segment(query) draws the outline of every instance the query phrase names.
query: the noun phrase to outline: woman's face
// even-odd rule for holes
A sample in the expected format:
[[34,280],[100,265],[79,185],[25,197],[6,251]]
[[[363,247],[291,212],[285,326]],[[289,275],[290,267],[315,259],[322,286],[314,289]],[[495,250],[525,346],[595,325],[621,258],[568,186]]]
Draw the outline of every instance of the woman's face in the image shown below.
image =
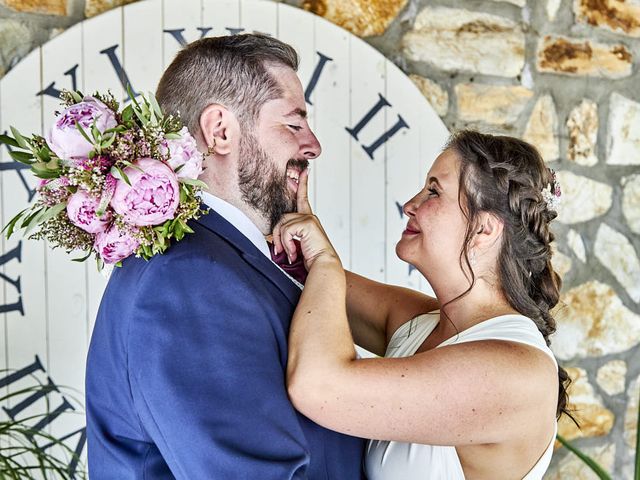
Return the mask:
[[409,217],[406,228],[396,247],[396,254],[403,260],[415,266],[427,279],[434,286],[440,276],[457,277],[456,272],[462,275],[459,261],[467,226],[467,221],[458,203],[460,164],[456,151],[447,150],[438,156],[428,174],[425,187],[404,205],[404,213]]

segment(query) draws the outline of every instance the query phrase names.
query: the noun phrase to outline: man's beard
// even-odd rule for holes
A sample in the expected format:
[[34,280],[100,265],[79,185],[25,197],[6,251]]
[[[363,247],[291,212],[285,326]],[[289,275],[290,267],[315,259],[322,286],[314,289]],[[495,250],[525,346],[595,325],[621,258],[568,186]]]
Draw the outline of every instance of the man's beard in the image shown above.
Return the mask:
[[[259,146],[257,138],[252,134],[245,131],[242,136],[240,144],[238,172],[239,182],[239,188],[242,195],[242,199],[255,209],[269,221],[271,231],[286,213],[296,212],[297,202],[295,196],[288,186],[288,179],[285,172],[281,173],[266,152]],[[302,170],[307,168],[308,164],[307,160],[290,159],[286,167],[297,167]]]

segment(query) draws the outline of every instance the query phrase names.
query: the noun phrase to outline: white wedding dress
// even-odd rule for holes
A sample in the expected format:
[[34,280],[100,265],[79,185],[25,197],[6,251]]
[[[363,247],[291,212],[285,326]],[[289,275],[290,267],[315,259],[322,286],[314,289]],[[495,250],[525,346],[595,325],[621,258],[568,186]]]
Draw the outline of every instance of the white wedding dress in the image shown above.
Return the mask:
[[[434,446],[420,444],[372,440],[368,442],[365,460],[366,472],[369,480],[464,480],[464,473],[454,446]],[[522,343],[538,348],[550,356],[557,367],[557,362],[534,323],[527,318],[520,315],[505,315],[486,320],[441,343],[438,347],[480,340],[504,340]],[[439,313],[431,313],[417,317],[401,326],[393,335],[388,346],[385,357],[405,357],[413,355],[439,322]],[[541,480],[549,465],[553,451],[555,433],[547,448],[523,480]]]

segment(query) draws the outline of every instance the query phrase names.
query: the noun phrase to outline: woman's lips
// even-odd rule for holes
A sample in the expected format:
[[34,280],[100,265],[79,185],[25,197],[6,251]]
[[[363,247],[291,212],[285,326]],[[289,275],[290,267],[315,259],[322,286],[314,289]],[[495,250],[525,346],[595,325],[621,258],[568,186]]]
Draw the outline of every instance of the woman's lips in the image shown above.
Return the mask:
[[404,234],[411,235],[415,235],[420,233],[420,232],[411,228],[412,227],[407,226],[403,233]]

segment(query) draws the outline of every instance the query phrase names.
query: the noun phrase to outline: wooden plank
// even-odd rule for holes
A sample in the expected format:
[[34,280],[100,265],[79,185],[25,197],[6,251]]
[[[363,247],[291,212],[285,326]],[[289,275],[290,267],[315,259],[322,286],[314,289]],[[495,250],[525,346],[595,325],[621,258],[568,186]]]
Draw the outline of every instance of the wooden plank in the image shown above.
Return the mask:
[[424,182],[421,176],[421,162],[428,161],[420,156],[420,117],[423,110],[418,106],[423,106],[426,102],[423,95],[415,88],[407,88],[407,77],[394,65],[387,60],[387,82],[385,96],[393,106],[386,118],[386,130],[390,129],[398,120],[398,114],[406,121],[408,127],[402,129],[385,144],[387,161],[386,170],[386,230],[387,246],[386,261],[387,283],[418,289],[420,288],[420,273],[396,256],[395,247],[406,225],[407,217],[402,214],[401,206],[419,190]]
[[200,38],[201,32],[197,29],[204,26],[202,22],[202,3],[198,0],[185,2],[181,0],[163,0],[162,25],[163,34],[162,38],[163,60],[163,69],[169,65],[177,53],[182,47],[181,43],[176,39],[175,35],[178,35],[184,42],[189,43]]
[[349,33],[320,17],[314,17],[315,43],[317,47],[314,53],[314,69],[323,59],[318,53],[332,60],[326,60],[311,96],[315,117],[315,132],[323,148],[322,156],[313,162],[312,177],[316,183],[314,208],[346,268],[351,268],[351,166],[350,162],[351,138],[344,127],[353,123],[350,114],[350,66]]
[[[7,349],[6,338],[7,316],[5,312],[0,315],[0,370],[4,371],[8,368],[7,361]],[[5,213],[5,206],[0,193],[0,229],[2,229],[10,219],[9,212]],[[8,286],[5,280],[0,283],[0,305],[5,305],[7,300],[7,288]],[[3,86],[0,80],[0,133],[4,132],[7,127],[3,123],[2,100],[2,94]],[[7,153],[6,148],[0,144],[0,163],[12,161],[11,157]],[[4,255],[7,251],[6,246],[5,234],[0,234],[0,256]],[[3,263],[0,267],[0,273],[5,277],[8,273],[8,268],[13,268]],[[0,192],[4,191],[4,186],[3,184],[5,176],[3,171],[0,175]],[[7,389],[0,389],[0,396],[4,396]],[[7,406],[6,402],[0,404]]]
[[264,0],[240,0],[240,27],[245,29],[247,33],[257,32],[267,34],[276,37],[279,35],[278,24],[278,14],[273,2]]
[[[87,286],[85,265],[70,260],[83,255],[79,252],[68,254],[60,249],[47,249],[46,300],[48,316],[48,345],[49,353],[47,373],[60,388],[62,395],[67,396],[82,397],[84,390],[84,366],[87,350]],[[41,59],[43,85],[63,77],[63,72],[82,62],[82,25],[77,25],[42,46],[42,61]],[[84,419],[81,415],[64,414],[51,424],[50,434],[61,437],[84,426]],[[44,132],[48,131],[56,119],[53,113],[61,108],[59,100],[49,95],[43,95],[42,100]],[[77,85],[85,85],[81,68],[77,72]]]
[[[163,70],[163,58],[162,47],[163,37],[167,34],[163,34],[162,7],[162,0],[146,0],[148,1],[134,3],[123,9],[123,30],[124,34],[123,63],[125,70],[137,93],[154,92]],[[140,19],[146,20],[142,23]]]
[[[83,69],[83,75],[86,93],[111,91],[118,100],[124,99],[126,95],[123,83],[127,80],[122,78],[122,71],[118,71],[118,63],[122,68],[123,56],[123,47],[122,8],[119,7],[87,20],[82,23],[82,33],[83,55],[81,65]],[[101,32],[97,36],[96,32]]]
[[[13,260],[6,265],[5,271],[8,276],[16,281],[19,277],[21,294],[19,294],[14,286],[6,285],[6,301],[13,304],[22,298],[22,312],[13,309],[4,315],[6,326],[6,360],[9,368],[18,369],[33,363],[36,354],[46,366],[48,362],[46,292],[46,260],[44,243],[25,239],[18,233],[4,242],[2,254],[17,250],[20,252],[20,261]],[[26,56],[2,81],[2,89],[0,93],[0,114],[5,128],[12,125],[25,134],[42,133],[42,97],[35,95],[42,89],[40,48]],[[29,196],[27,188],[35,188],[36,180],[29,172],[2,171],[2,187],[0,194],[5,218],[11,217],[29,205]],[[40,404],[35,404],[18,414],[16,418],[22,418],[42,412]],[[26,379],[9,385],[10,391],[17,391],[24,387],[33,385],[33,379]],[[15,406],[15,401],[10,403]]]
[[[372,51],[370,46],[356,37],[350,36],[350,88],[351,124],[347,127],[355,131],[360,124],[362,128],[357,132],[357,138],[351,137],[351,256],[351,266],[354,271],[367,277],[379,281],[385,281],[385,214],[386,210],[385,187],[385,159],[384,150],[377,149],[372,160],[362,146],[369,146],[385,132],[385,122],[386,108],[382,108],[375,112],[376,106],[381,101],[379,96],[385,92],[386,60],[382,55]],[[368,122],[363,121],[374,112]],[[353,61],[353,59],[368,59],[365,61]]]
[[205,36],[219,36],[228,35],[238,30],[240,23],[240,5],[239,0],[202,0],[202,10],[203,26],[212,29]]

